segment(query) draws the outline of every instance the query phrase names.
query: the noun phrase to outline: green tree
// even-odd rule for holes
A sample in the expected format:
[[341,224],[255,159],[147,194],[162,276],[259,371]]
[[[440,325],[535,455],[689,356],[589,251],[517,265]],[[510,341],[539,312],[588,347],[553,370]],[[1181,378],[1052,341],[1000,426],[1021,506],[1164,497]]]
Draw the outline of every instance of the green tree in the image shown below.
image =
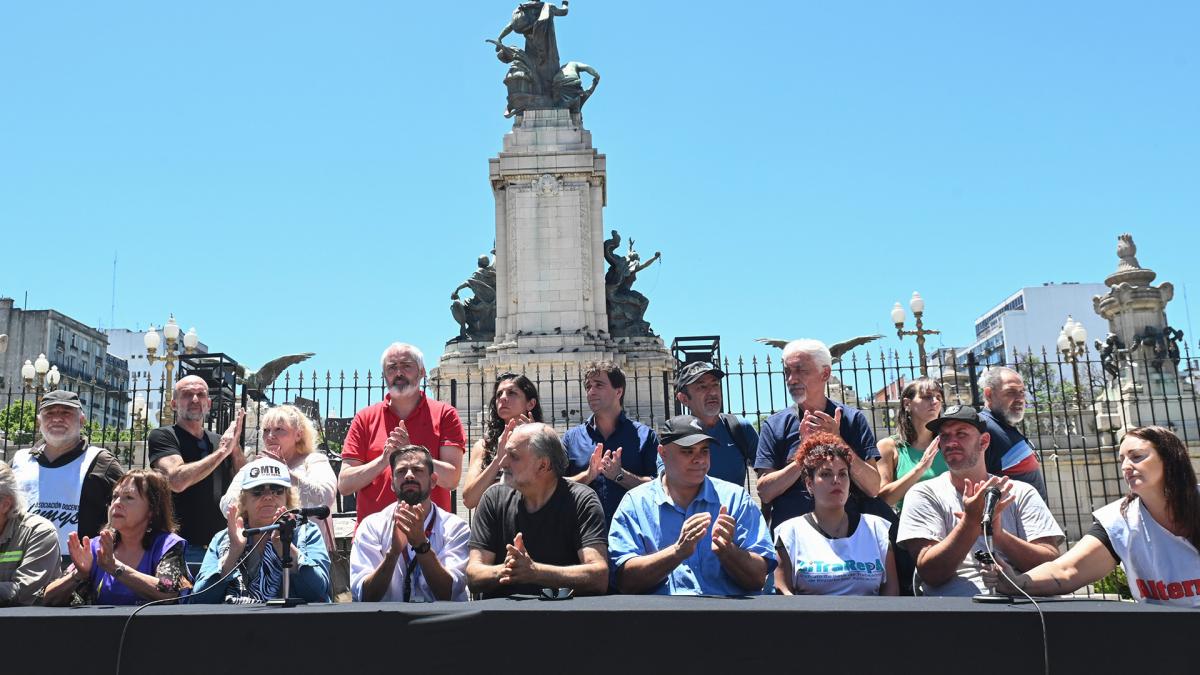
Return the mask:
[[0,431],[3,431],[8,442],[19,445],[23,445],[32,442],[36,429],[36,405],[34,401],[21,400],[12,403],[0,412]]

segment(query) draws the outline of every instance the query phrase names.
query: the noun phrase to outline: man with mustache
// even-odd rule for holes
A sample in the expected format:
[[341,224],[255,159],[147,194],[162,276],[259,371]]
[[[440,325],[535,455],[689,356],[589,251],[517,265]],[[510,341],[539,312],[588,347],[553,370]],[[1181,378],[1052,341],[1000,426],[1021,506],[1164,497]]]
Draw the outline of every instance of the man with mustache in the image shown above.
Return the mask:
[[420,387],[426,373],[421,351],[414,346],[397,342],[386,348],[381,357],[381,366],[388,391],[383,400],[357,412],[346,436],[342,452],[342,466],[338,479],[338,488],[342,495],[356,494],[356,508],[359,521],[396,501],[389,470],[392,453],[412,443],[428,449],[433,461],[436,478],[431,494],[432,501],[445,511],[451,511],[450,490],[456,488],[460,479],[465,440],[462,424],[455,408],[445,403],[427,398]]
[[43,442],[33,448],[18,451],[12,460],[11,467],[28,512],[39,515],[54,524],[58,532],[60,556],[68,556],[67,541],[70,533],[77,532],[80,537],[96,537],[107,521],[107,509],[114,485],[125,472],[118,460],[105,449],[91,445],[81,432],[86,419],[78,396],[75,392],[56,390],[45,394],[38,408],[37,419]]
[[362,602],[392,601],[405,602],[430,602],[440,600],[467,601],[466,569],[470,529],[462,519],[438,507],[429,497],[437,478],[434,462],[427,448],[417,445],[406,445],[390,455],[392,481],[397,502],[363,519],[355,532],[350,564],[351,592],[354,600]]
[[976,552],[987,552],[983,536],[982,523],[987,491],[992,488],[1000,490],[1000,498],[993,509],[992,553],[1018,571],[1023,572],[1056,558],[1063,533],[1044,502],[1031,486],[989,473],[983,459],[991,438],[974,407],[956,405],[945,409],[940,417],[928,423],[927,428],[937,434],[939,445],[949,470],[935,478],[918,483],[906,496],[896,540],[913,555],[925,595],[966,596],[987,592],[982,573],[988,565],[979,559]]
[[584,374],[584,387],[588,405],[593,414],[582,424],[567,431],[562,440],[570,463],[567,475],[569,479],[590,486],[599,496],[604,511],[606,523],[610,522],[622,498],[628,490],[653,479],[657,474],[657,457],[658,437],[652,429],[627,417],[623,407],[626,378],[621,368],[613,362],[604,361],[590,364]]
[[516,427],[508,439],[502,466],[509,471],[510,483],[493,485],[484,494],[472,518],[470,548],[467,571],[471,591],[488,598],[522,594],[535,594],[567,588],[576,593],[601,594],[608,588],[607,529],[602,508],[595,492],[586,486],[563,478],[568,464],[566,452],[556,432],[544,423],[530,423]]
[[1026,389],[1022,376],[1015,370],[1005,367],[991,367],[981,376],[979,384],[982,390],[986,407],[978,414],[986,425],[991,439],[985,458],[988,471],[996,475],[1004,475],[1031,485],[1036,489],[1043,500],[1047,500],[1047,490],[1043,473],[1034,447],[1017,427],[1023,420],[1026,403]]
[[220,507],[220,499],[246,461],[239,442],[245,412],[239,411],[221,437],[203,427],[212,405],[207,382],[203,378],[192,375],[176,381],[171,405],[175,413],[175,424],[152,430],[147,437],[150,466],[166,477],[173,493],[175,515],[180,525],[179,533],[188,543],[184,554],[189,563],[200,564],[213,535],[227,528],[226,517]]
[[758,476],[757,489],[765,511],[769,506],[772,530],[780,523],[813,510],[815,504],[802,479],[802,467],[793,460],[802,438],[820,430],[839,436],[854,452],[851,456],[850,477],[853,484],[847,509],[881,516],[895,523],[896,517],[890,506],[876,498],[880,487],[880,478],[874,464],[880,457],[873,432],[865,415],[857,408],[826,398],[825,387],[831,376],[832,357],[828,348],[818,340],[800,339],[786,344],[782,358],[786,385],[795,405],[774,414],[762,424],[754,466]]
[[[701,423],[704,433],[710,437],[710,466],[707,475],[738,485],[746,486],[747,466],[754,461],[759,436],[753,426],[731,414],[722,413],[723,403],[721,380],[726,375],[710,362],[693,362],[685,365],[678,371],[675,382],[676,399]],[[660,475],[664,467],[660,452],[658,467]]]

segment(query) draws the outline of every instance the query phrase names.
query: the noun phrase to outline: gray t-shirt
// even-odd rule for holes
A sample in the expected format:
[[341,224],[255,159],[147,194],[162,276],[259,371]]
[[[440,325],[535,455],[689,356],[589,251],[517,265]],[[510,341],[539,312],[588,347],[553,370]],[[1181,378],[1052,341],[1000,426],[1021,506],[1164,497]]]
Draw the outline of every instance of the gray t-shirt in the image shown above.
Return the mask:
[[[949,472],[919,483],[907,493],[896,540],[901,545],[910,540],[928,540],[940,542],[946,538],[957,523],[955,513],[964,511],[962,497],[951,482]],[[1001,522],[1004,530],[1028,542],[1052,536],[1056,544],[1061,543],[1063,532],[1036,490],[1027,483],[1011,481],[1011,493],[1015,498],[1015,502],[1001,513]],[[986,550],[982,534],[957,567],[956,577],[941,586],[932,587],[922,582],[923,592],[928,595],[941,596],[969,596],[987,591],[981,577],[980,568],[974,557],[975,550]],[[999,550],[994,550],[996,556],[1010,563]]]

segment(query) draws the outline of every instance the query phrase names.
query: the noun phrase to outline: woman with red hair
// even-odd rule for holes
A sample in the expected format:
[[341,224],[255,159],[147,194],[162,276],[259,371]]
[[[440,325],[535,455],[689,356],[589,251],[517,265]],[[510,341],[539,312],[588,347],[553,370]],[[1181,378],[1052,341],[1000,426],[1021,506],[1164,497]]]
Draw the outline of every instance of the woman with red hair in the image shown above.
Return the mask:
[[878,516],[848,512],[845,508],[851,485],[850,473],[851,449],[839,436],[827,433],[815,433],[804,439],[793,460],[800,464],[805,485],[814,500],[814,511],[780,523],[775,533],[779,564],[775,572],[776,589],[782,594],[839,595],[897,595],[899,589],[893,553],[888,538],[889,522]]

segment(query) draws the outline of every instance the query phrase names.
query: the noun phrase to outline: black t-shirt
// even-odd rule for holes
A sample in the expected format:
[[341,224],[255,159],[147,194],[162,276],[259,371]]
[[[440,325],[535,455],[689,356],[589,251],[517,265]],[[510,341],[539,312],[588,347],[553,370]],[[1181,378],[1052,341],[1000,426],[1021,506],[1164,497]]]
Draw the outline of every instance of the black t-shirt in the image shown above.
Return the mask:
[[1111,542],[1108,532],[1097,520],[1093,520],[1091,528],[1083,534],[1092,536],[1101,541],[1112,556],[1114,560],[1120,561],[1121,560]]
[[[95,457],[84,478],[81,486],[77,530],[79,537],[96,537],[107,522],[107,509],[111,500],[113,487],[125,472],[116,457],[103,448]],[[88,446],[87,441],[81,441],[77,447],[51,462],[40,452],[35,455],[40,469],[56,469],[72,463],[84,453]],[[56,526],[63,526],[56,522]]]
[[[226,527],[226,519],[220,508],[220,500],[229,486],[235,474],[231,457],[227,457],[216,469],[203,479],[182,492],[174,494],[175,515],[180,525],[179,535],[186,539],[190,547],[206,547],[214,535]],[[219,443],[220,437],[207,429],[199,439],[178,425],[153,429],[148,437],[150,463],[153,467],[162,458],[173,455],[179,455],[184,463],[196,462],[213,452]]]
[[[526,550],[535,562],[558,566],[580,565],[578,550],[588,547],[607,546],[607,534],[603,510],[596,492],[587,486],[559,478],[554,494],[543,507],[532,513],[526,511],[519,492],[510,486],[497,484],[486,491],[472,518],[470,548],[492,552],[495,557],[494,565],[503,562],[507,554],[506,546],[512,542],[518,532],[523,533]],[[537,594],[541,588],[534,586],[504,586],[484,597],[502,597],[514,594]]]

